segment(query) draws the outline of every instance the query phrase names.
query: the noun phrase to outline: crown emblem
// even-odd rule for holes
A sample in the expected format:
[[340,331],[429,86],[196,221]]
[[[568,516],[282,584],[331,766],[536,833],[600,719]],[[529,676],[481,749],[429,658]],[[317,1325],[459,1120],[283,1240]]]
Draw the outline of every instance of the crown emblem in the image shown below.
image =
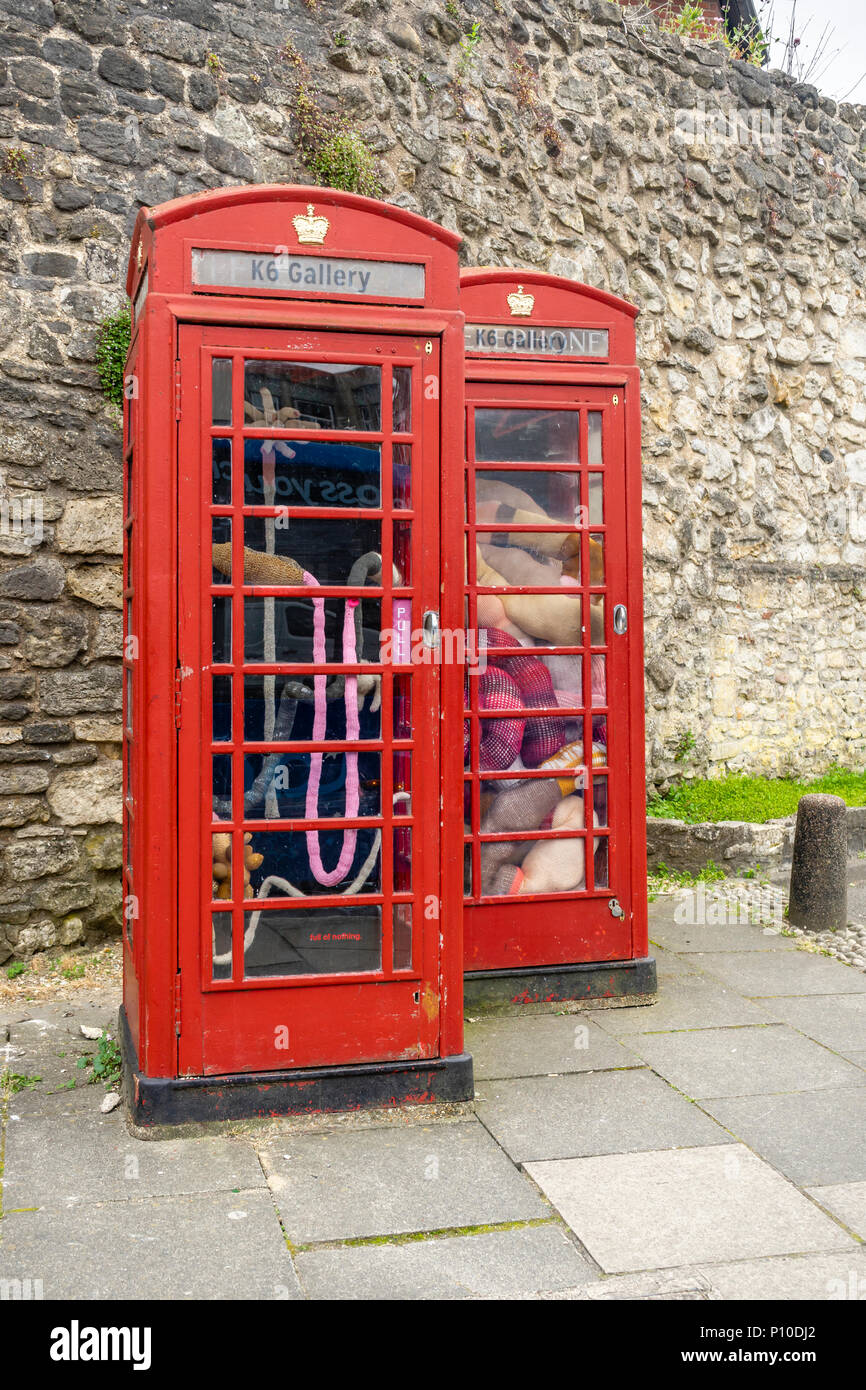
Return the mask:
[[513,292],[506,297],[512,316],[530,316],[533,310],[535,299],[533,295],[524,293],[522,284],[518,284],[517,292]]
[[330,225],[329,220],[323,214],[315,215],[314,206],[311,202],[307,207],[307,214],[297,214],[292,220],[298,237],[298,241],[302,244],[323,244]]

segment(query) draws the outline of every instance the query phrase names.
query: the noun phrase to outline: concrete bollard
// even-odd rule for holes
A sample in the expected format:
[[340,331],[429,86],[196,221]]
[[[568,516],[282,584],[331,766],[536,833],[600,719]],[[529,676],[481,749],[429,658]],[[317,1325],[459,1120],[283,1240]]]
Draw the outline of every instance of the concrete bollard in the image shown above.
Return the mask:
[[804,929],[817,931],[845,927],[847,923],[847,810],[845,802],[839,797],[825,794],[807,794],[801,798],[798,805],[791,874],[788,919],[791,924]]

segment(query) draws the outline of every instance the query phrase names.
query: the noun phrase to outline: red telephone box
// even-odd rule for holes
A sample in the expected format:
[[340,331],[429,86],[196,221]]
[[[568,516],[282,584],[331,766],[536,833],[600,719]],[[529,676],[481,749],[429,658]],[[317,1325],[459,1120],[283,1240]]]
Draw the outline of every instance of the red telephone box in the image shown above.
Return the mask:
[[477,643],[477,664],[466,675],[464,738],[464,938],[467,1000],[519,1002],[653,993],[656,965],[647,956],[642,607],[642,549],[639,373],[635,364],[634,307],[612,295],[546,274],[493,269],[462,272],[460,301],[466,317],[466,622]]
[[464,396],[456,235],[397,207],[330,190],[265,186],[222,189],[139,212],[126,282],[134,313],[124,433],[125,560],[124,587],[124,1052],[131,1111],[140,1124],[467,1097],[472,1094],[472,1061],[462,1051],[462,963],[459,825],[441,809],[460,804],[461,669],[412,659],[411,631],[434,643],[438,624],[462,629],[462,593],[442,590],[441,535],[460,535],[461,414],[441,407]]

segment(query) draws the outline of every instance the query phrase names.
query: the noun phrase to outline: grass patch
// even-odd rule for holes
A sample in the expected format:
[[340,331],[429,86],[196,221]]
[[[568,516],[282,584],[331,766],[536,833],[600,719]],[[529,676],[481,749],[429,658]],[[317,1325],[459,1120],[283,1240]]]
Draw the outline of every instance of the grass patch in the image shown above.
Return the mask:
[[673,818],[692,823],[730,820],[759,823],[795,814],[800,797],[807,793],[827,793],[839,796],[850,806],[866,806],[866,772],[851,772],[834,766],[821,777],[809,782],[783,778],[776,779],[737,775],[681,783],[664,797],[650,803],[647,808],[648,816]]

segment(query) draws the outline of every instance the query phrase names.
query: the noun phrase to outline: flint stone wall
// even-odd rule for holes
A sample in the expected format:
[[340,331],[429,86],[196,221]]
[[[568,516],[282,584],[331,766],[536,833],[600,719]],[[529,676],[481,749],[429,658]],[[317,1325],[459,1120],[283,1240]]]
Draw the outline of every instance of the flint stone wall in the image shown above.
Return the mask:
[[[866,112],[730,59],[725,50],[663,37],[605,0],[444,0],[270,0],[0,0],[0,410],[0,465],[5,511],[0,537],[0,960],[119,929],[120,455],[117,422],[99,394],[94,362],[97,324],[121,303],[126,251],[137,207],[228,183],[308,180],[292,129],[288,40],[309,64],[317,94],[361,130],[380,160],[384,196],[461,231],[465,264],[529,265],[596,284],[639,303],[639,360],[643,369],[648,784],[662,791],[673,776],[734,768],[817,774],[832,761],[863,767],[866,658],[866,299]],[[16,505],[41,502],[41,530],[14,525]],[[468,58],[460,38],[477,18],[481,40]],[[752,133],[742,144],[730,122],[740,110]]]

